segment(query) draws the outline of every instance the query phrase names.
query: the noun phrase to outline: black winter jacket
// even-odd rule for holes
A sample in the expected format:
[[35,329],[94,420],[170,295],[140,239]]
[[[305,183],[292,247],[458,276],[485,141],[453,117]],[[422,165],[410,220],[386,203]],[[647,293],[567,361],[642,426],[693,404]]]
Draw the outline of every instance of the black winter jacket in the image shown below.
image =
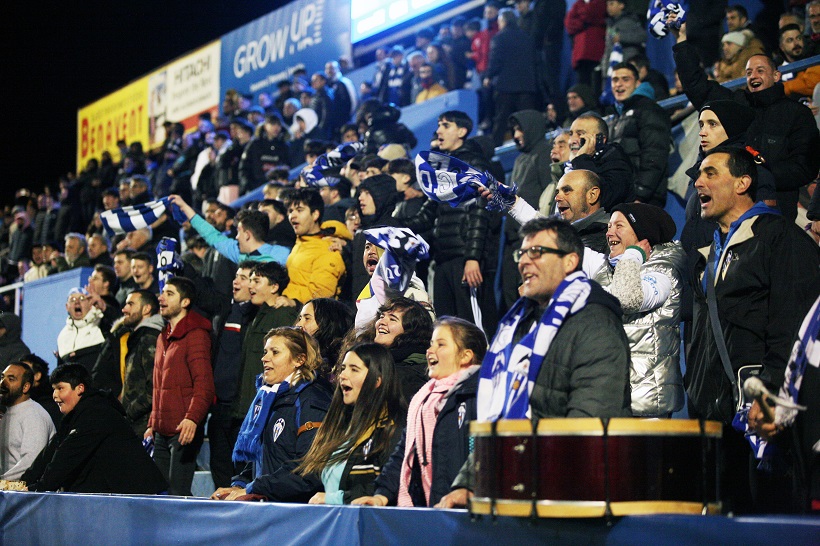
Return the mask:
[[329,407],[331,396],[329,386],[325,383],[315,381],[310,383],[302,383],[277,396],[267,418],[262,440],[263,457],[261,467],[252,481],[254,463],[247,463],[239,475],[233,478],[232,485],[245,487],[248,494],[256,494],[264,496],[273,501],[284,502],[306,502],[322,488],[321,481],[318,475],[299,476],[293,472],[312,444],[318,427],[314,426],[299,433],[299,429],[307,423],[318,423],[323,421]]
[[[384,419],[378,423],[372,435],[360,443],[347,459],[340,481],[339,487],[344,493],[344,503],[349,504],[355,499],[366,496],[372,496],[375,491],[375,481],[381,473],[381,470],[390,457],[402,435],[403,426],[388,427],[390,420]],[[387,449],[377,453],[371,453],[372,446],[379,445],[387,434],[391,434]]]
[[[429,506],[435,506],[444,495],[450,492],[452,484],[470,452],[469,422],[476,419],[476,398],[479,376],[477,366],[470,376],[456,387],[449,395],[437,418],[433,436],[432,455],[433,475]],[[376,482],[375,494],[386,496],[389,505],[396,505],[400,482],[401,470],[405,452],[406,429]],[[427,506],[421,484],[412,479],[408,487],[415,506]]]
[[730,99],[758,110],[757,115],[748,129],[746,143],[761,153],[774,176],[777,190],[781,192],[795,190],[810,183],[817,174],[820,163],[820,140],[817,127],[809,109],[795,101],[785,96],[783,84],[778,82],[768,89],[752,93],[745,88],[730,90],[708,79],[700,64],[698,53],[694,46],[685,41],[672,46],[677,72],[685,93],[695,108],[699,109],[708,101],[718,99]]
[[289,150],[287,145],[283,140],[269,139],[262,137],[255,137],[246,146],[240,160],[238,169],[240,190],[241,195],[262,185],[267,182],[266,169],[276,166],[289,164]]
[[167,485],[158,468],[147,454],[125,417],[123,408],[112,394],[94,389],[86,389],[73,411],[65,415],[56,434],[22,478],[31,491],[55,491],[62,489],[69,492],[86,493],[155,494],[166,490]]
[[643,95],[633,94],[623,103],[622,114],[615,116],[610,131],[610,141],[621,145],[632,163],[635,174],[635,196],[642,202],[664,206],[666,201],[667,181],[667,167],[671,143],[671,124],[667,113],[651,99]]
[[592,171],[600,177],[601,183],[601,207],[607,211],[611,211],[616,205],[635,201],[635,178],[631,160],[620,144],[607,142],[597,149],[593,155],[585,154],[580,155],[571,161],[572,169],[580,169]]
[[[776,391],[782,383],[794,336],[807,312],[820,291],[820,251],[815,243],[795,225],[779,215],[763,214],[745,219],[724,245],[724,260],[717,272],[716,299],[721,326],[734,372],[744,365],[761,364],[765,367],[760,378]],[[701,280],[711,247],[700,248],[700,260],[696,263],[693,277],[695,317],[684,380],[691,403],[690,416],[730,423],[735,414],[731,386],[720,359],[712,332],[706,297]]]

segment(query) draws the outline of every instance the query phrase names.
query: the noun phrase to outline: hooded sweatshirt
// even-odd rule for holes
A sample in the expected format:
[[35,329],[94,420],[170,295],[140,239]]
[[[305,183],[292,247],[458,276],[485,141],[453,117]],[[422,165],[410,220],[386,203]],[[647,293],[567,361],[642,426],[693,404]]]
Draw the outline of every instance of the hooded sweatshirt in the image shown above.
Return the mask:
[[[522,110],[511,115],[509,119],[510,125],[519,125],[523,134],[523,142],[516,142],[521,153],[516,157],[510,180],[518,186],[518,195],[532,206],[538,208],[540,196],[551,182],[551,168],[550,148],[545,138],[546,128],[546,120],[542,114],[535,110]],[[514,222],[508,222],[505,229],[509,241],[518,240],[517,227]]]
[[0,339],[0,362],[6,364],[9,362],[18,360],[31,352],[27,345],[21,339],[22,330],[20,317],[12,313],[0,313],[0,328],[5,328],[6,332]]

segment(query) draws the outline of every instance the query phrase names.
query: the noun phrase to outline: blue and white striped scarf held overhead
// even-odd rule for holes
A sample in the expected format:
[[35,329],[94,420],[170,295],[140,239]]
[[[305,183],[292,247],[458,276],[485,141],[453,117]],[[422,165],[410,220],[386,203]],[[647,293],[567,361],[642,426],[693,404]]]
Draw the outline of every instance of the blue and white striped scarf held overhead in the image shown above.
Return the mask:
[[173,219],[180,224],[186,222],[187,218],[176,205],[170,204],[167,197],[154,201],[105,211],[100,214],[101,220],[109,236],[112,237],[116,234],[126,233],[149,227],[163,214],[168,212],[169,206]]
[[583,272],[576,272],[567,276],[558,286],[541,318],[517,344],[513,345],[514,334],[521,320],[536,303],[528,298],[520,298],[500,321],[498,329],[481,366],[477,400],[477,421],[495,421],[499,419],[518,419],[530,417],[529,399],[544,359],[564,320],[584,309],[591,291],[590,281]]
[[[453,208],[466,207],[475,202],[480,196],[480,188],[487,188],[493,193],[487,206],[488,210],[508,210],[515,198],[516,185],[506,186],[500,185],[490,173],[481,171],[454,157],[436,151],[422,151],[415,158],[417,180],[423,192],[433,201],[449,204]],[[504,203],[511,198],[512,202]]]

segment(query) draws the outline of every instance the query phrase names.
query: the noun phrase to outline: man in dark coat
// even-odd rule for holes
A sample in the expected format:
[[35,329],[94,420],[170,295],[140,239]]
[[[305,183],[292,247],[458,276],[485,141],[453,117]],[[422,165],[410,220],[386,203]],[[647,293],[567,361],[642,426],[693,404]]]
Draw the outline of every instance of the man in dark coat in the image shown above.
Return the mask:
[[[701,202],[703,219],[717,221],[716,237],[711,245],[701,248],[693,278],[695,301],[691,343],[686,355],[686,383],[691,417],[721,421],[724,425],[723,440],[724,474],[722,478],[725,507],[736,512],[755,510],[780,511],[784,509],[783,486],[758,490],[756,486],[768,481],[764,472],[749,468],[750,448],[744,437],[730,427],[735,414],[734,389],[718,351],[708,304],[709,298],[714,298],[720,330],[725,341],[734,377],[742,366],[753,364],[763,365],[759,378],[775,393],[783,381],[794,337],[804,316],[820,291],[820,255],[816,243],[776,209],[756,201],[758,174],[754,157],[744,149],[716,147],[703,159],[695,186]],[[759,484],[750,484],[750,480],[762,480]],[[710,294],[709,283],[713,283],[714,291]]]
[[529,35],[518,27],[515,11],[509,7],[500,10],[498,19],[499,31],[491,40],[489,60],[489,64],[484,76],[484,87],[493,86],[495,103],[495,119],[493,125],[493,138],[496,146],[503,144],[509,117],[515,111],[529,109],[538,109],[540,100],[536,72],[536,52]]
[[639,76],[635,67],[627,63],[620,63],[613,68],[611,79],[612,90],[616,101],[615,108],[617,113],[610,130],[610,141],[620,144],[630,159],[635,172],[635,193],[638,201],[663,207],[666,203],[667,181],[667,167],[671,142],[671,126],[668,114],[650,98],[638,92]]
[[94,389],[88,371],[80,364],[68,364],[52,372],[51,381],[63,418],[57,433],[22,478],[31,491],[62,491],[83,493],[158,494],[167,488],[166,482],[125,419],[123,408],[112,394]]
[[730,99],[751,107],[758,113],[747,131],[746,143],[759,153],[774,176],[777,192],[777,206],[786,217],[794,222],[797,212],[798,189],[813,181],[820,166],[820,154],[816,153],[820,145],[820,137],[810,109],[786,97],[780,74],[772,59],[763,55],[754,55],[747,62],[747,87],[731,90],[709,80],[700,65],[700,60],[696,48],[688,42],[686,31],[687,23],[682,23],[680,30],[671,29],[677,40],[673,52],[677,72],[686,96],[698,110],[708,101],[719,99]]

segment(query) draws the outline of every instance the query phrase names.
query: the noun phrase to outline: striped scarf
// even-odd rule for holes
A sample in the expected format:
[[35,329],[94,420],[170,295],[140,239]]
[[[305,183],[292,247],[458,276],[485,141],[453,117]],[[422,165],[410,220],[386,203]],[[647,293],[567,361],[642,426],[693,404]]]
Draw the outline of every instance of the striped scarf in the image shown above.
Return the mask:
[[154,201],[105,211],[100,214],[101,220],[109,236],[135,231],[149,227],[161,216],[168,211],[169,205],[173,219],[180,224],[186,222],[187,218],[176,205],[171,205],[167,197]]
[[585,306],[591,290],[591,283],[583,272],[576,272],[567,276],[558,286],[541,318],[517,344],[513,345],[512,341],[520,321],[536,303],[528,298],[520,298],[502,319],[481,367],[477,399],[477,421],[526,418],[530,417],[529,398],[544,359],[554,339],[566,318],[581,311]]

